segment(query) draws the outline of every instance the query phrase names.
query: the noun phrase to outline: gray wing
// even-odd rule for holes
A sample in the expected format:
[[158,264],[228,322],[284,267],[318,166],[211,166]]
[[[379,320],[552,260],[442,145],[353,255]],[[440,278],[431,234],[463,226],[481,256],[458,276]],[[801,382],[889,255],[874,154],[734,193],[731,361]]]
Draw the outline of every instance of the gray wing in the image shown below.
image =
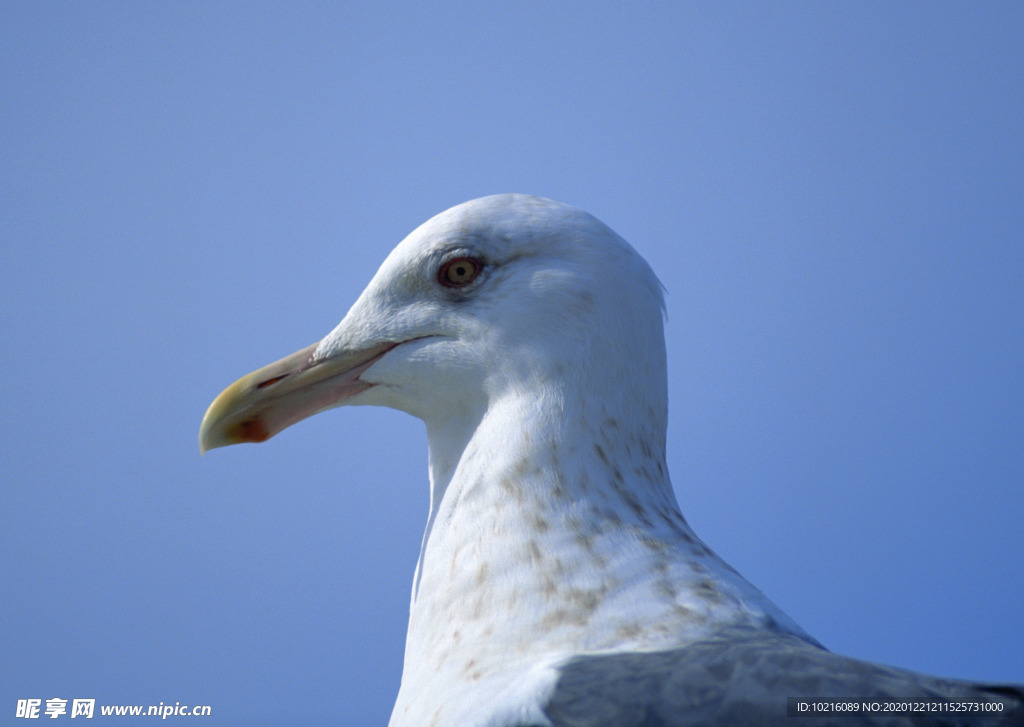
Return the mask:
[[[1024,725],[1024,686],[985,686],[962,681],[941,679],[843,657],[791,635],[749,628],[734,628],[685,648],[651,653],[636,652],[576,657],[563,666],[553,695],[543,709],[554,727],[694,727],[698,725],[741,727],[801,727],[883,725],[901,726],[978,725],[991,726]],[[888,702],[918,704],[916,708],[933,710],[896,713],[863,711],[787,717],[789,697],[805,700],[849,700],[863,706]],[[957,711],[940,706],[950,702],[958,702]]]

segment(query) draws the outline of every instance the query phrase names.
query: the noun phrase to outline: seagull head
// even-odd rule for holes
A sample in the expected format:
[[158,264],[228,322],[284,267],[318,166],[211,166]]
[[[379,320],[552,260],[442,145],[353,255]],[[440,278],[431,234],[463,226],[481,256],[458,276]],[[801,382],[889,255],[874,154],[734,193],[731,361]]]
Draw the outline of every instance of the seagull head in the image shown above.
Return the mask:
[[382,405],[405,411],[428,423],[463,422],[471,428],[499,399],[572,385],[580,396],[596,396],[660,410],[651,414],[664,418],[665,379],[662,288],[649,266],[628,243],[591,215],[573,207],[537,197],[507,194],[481,198],[453,207],[422,224],[394,249],[340,323],[323,340],[243,377],[223,391],[210,406],[200,427],[200,451],[243,442],[262,442],[291,425],[318,412],[344,405]]

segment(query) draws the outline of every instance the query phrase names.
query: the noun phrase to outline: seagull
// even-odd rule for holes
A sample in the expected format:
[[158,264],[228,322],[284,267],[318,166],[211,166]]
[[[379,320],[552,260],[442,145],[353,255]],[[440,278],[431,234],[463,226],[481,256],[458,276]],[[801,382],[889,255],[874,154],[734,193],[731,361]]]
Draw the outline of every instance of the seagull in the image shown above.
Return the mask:
[[613,230],[579,208],[532,196],[506,193],[465,202],[426,221],[394,249],[337,327],[320,341],[242,378],[221,392],[205,414],[199,434],[200,451],[243,442],[263,442],[297,421],[344,404],[387,406],[422,419],[429,442],[430,507],[413,583],[402,680],[390,722],[391,727],[680,727],[694,725],[822,725],[1021,724],[1024,719],[1024,688],[935,678],[839,656],[827,650],[698,538],[680,511],[666,468],[667,390],[663,287],[645,260]]

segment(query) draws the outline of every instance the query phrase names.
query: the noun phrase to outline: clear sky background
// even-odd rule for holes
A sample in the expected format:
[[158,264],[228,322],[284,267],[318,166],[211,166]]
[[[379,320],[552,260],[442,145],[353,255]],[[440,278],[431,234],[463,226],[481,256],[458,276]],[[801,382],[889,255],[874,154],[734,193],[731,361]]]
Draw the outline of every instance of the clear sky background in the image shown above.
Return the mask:
[[233,379],[323,337],[339,321],[391,248],[426,218],[464,200],[508,190],[543,195],[587,209],[624,236],[649,260],[668,290],[669,464],[682,509],[703,539],[828,647],[841,653],[931,673],[981,680],[1024,682],[1024,6],[1020,3],[507,3],[78,3],[6,1],[0,4],[0,374],[0,723],[9,724],[18,698],[96,698],[99,703],[212,705],[211,725],[384,724],[398,689],[411,580],[427,512],[426,444],[421,423],[399,412],[364,408],[335,410],[301,423],[267,444],[197,453],[197,430],[208,403]]

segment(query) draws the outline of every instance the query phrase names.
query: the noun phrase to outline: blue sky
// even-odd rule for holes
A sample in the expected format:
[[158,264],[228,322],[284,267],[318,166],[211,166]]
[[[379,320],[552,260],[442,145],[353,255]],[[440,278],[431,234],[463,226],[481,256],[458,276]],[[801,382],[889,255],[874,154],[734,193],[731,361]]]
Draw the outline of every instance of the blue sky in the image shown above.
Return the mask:
[[838,652],[926,672],[974,679],[1024,682],[1024,487],[1024,6],[1018,3],[532,3],[45,3],[11,1],[0,4],[0,331],[4,353],[0,392],[0,715],[13,715],[17,698],[91,697],[104,704],[211,704],[210,725],[383,724],[398,688],[411,580],[427,509],[425,436],[419,422],[395,411],[339,409],[299,424],[268,443],[197,454],[197,425],[212,398],[236,377],[319,339],[335,326],[391,248],[427,217],[467,199],[508,190],[548,196],[589,210],[625,237],[650,261],[668,290],[669,464],[682,509],[700,536],[817,638]]

